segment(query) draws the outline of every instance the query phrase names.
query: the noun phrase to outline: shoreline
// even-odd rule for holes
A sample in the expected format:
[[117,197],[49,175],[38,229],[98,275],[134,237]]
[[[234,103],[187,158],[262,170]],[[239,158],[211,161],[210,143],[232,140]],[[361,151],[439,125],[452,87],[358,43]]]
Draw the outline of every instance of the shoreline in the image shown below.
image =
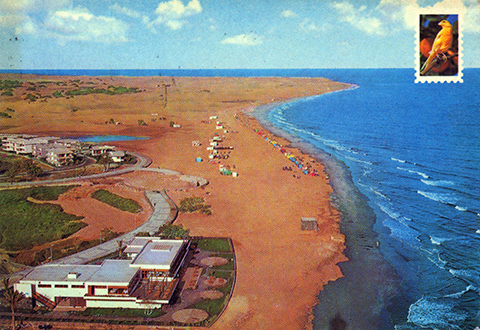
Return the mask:
[[[297,98],[276,104],[269,104],[258,107],[251,113],[265,129],[280,137],[284,138],[291,142],[291,146],[317,159],[324,167],[330,179],[329,183],[333,189],[331,196],[331,205],[340,212],[341,219],[340,224],[341,232],[345,237],[345,249],[343,253],[348,260],[339,263],[343,276],[336,281],[328,283],[323,289],[318,292],[318,302],[312,309],[312,323],[313,329],[325,329],[332,325],[332,320],[346,324],[355,324],[355,329],[393,329],[387,308],[389,299],[376,299],[375,295],[382,291],[388,296],[392,296],[398,289],[399,277],[393,269],[384,258],[379,248],[378,234],[374,229],[376,222],[376,216],[373,210],[368,204],[368,198],[362,194],[353,181],[349,167],[345,164],[338,161],[333,155],[305,140],[277,126],[268,120],[268,114],[275,108],[284,103],[295,102]],[[353,286],[364,293],[365,297],[359,300],[355,292],[351,291]],[[352,84],[352,88],[335,91],[344,92],[360,87]],[[362,285],[362,281],[369,277],[369,285]],[[371,311],[364,309],[362,303],[371,307]],[[372,264],[378,266],[372,270]]]

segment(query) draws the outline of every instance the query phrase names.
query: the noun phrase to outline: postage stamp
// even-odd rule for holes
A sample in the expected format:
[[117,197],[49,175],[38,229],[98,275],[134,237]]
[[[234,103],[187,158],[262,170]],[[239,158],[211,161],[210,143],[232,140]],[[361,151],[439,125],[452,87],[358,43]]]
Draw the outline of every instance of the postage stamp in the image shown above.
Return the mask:
[[416,78],[415,82],[463,82],[462,63],[462,51],[461,14],[445,12],[440,13],[436,12],[425,12],[418,14],[418,28],[416,34],[416,59],[415,64],[416,74]]

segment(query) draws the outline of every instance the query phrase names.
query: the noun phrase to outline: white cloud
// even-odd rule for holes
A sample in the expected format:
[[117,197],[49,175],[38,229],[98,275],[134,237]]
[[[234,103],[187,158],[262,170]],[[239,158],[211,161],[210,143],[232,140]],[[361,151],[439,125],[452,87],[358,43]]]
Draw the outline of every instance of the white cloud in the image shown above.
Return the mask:
[[173,30],[177,30],[183,27],[187,22],[185,18],[193,15],[201,13],[203,10],[199,1],[200,0],[192,0],[185,6],[182,1],[178,0],[172,0],[165,2],[161,2],[156,9],[154,13],[158,16],[153,20],[149,20],[146,24],[149,29],[156,34],[156,26],[163,25]]
[[38,11],[39,10],[50,10],[62,7],[71,4],[71,0],[0,0],[0,12],[7,13],[12,13],[16,12],[21,13]]
[[318,30],[319,28],[307,18],[308,19],[304,19],[299,25],[302,30],[309,32]]
[[281,12],[281,16],[286,18],[297,17],[298,15],[292,11],[290,10],[284,10]]
[[140,13],[134,10],[124,7],[121,6],[116,3],[116,4],[113,5],[109,7],[110,9],[123,14],[130,17],[135,18],[140,18]]
[[46,33],[56,38],[63,43],[69,41],[84,41],[105,42],[109,43],[116,42],[123,42],[127,41],[126,35],[128,27],[125,23],[113,17],[97,16],[90,13],[87,9],[81,8],[70,10],[61,10],[49,15],[45,21],[44,28]]
[[426,9],[433,12],[442,13],[459,14],[463,15],[463,22],[462,31],[468,33],[480,33],[480,5],[478,1],[474,0],[446,0],[435,3],[435,5],[431,7],[422,7],[418,4],[418,0],[381,0],[379,6],[378,4],[377,9],[382,15],[382,21],[388,24],[397,24],[397,28],[414,30],[418,23],[418,15]]
[[220,43],[225,44],[231,44],[245,46],[249,46],[258,45],[263,43],[263,38],[254,34],[241,34],[236,36],[227,38]]
[[366,6],[361,6],[360,8],[356,8],[350,3],[348,1],[344,2],[334,2],[331,6],[338,11],[340,21],[344,21],[350,23],[354,27],[367,33],[371,35],[375,34],[378,35],[385,35],[385,31],[383,30],[382,23],[380,19],[376,17],[372,17],[369,13],[366,13]]
[[172,18],[180,18],[188,16],[202,12],[202,8],[198,0],[191,0],[186,6],[179,0],[172,0],[167,2],[163,2],[159,4],[155,12],[160,16]]

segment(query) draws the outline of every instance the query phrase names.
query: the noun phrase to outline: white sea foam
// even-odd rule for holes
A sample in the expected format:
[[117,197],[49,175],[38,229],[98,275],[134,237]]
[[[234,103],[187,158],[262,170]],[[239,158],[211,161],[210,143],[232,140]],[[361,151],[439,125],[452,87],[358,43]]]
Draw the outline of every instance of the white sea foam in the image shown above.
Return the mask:
[[448,295],[444,296],[447,298],[454,298],[456,299],[461,297],[461,296],[469,291],[476,291],[476,288],[472,285],[468,285],[465,290],[455,293]]
[[438,329],[461,329],[457,324],[463,321],[468,317],[468,313],[458,310],[456,301],[446,298],[423,297],[410,306],[408,316],[407,318],[409,322],[413,323],[421,327],[428,327]]
[[449,272],[454,276],[460,278],[465,281],[472,282],[474,283],[475,287],[479,287],[480,285],[480,276],[478,272],[466,269],[449,269]]
[[436,245],[440,245],[445,242],[449,240],[450,239],[438,237],[432,236],[430,236],[430,240],[432,244]]
[[399,213],[393,211],[386,206],[382,204],[378,204],[381,210],[385,213],[391,218],[397,220],[399,219],[400,215]]
[[422,191],[417,191],[417,193],[429,199],[439,202],[447,204],[452,204],[455,202],[455,198],[451,198],[453,197],[449,194],[441,193],[428,192]]
[[479,234],[480,234],[480,229],[476,230],[476,233]]
[[457,205],[456,207],[455,205],[455,209],[458,209],[456,210],[464,212],[468,211],[468,208],[466,207],[462,207]]
[[395,158],[392,157],[391,160],[396,161],[402,163],[406,163],[406,161],[404,160],[399,159]]
[[454,184],[454,182],[446,180],[436,180],[438,181],[432,180],[425,180],[423,179],[420,181],[427,185],[434,186],[444,187],[453,186]]
[[404,168],[400,167],[397,167],[397,169],[408,172],[410,173],[419,175],[423,177],[424,179],[428,179],[429,177],[428,175],[422,172],[417,171]]

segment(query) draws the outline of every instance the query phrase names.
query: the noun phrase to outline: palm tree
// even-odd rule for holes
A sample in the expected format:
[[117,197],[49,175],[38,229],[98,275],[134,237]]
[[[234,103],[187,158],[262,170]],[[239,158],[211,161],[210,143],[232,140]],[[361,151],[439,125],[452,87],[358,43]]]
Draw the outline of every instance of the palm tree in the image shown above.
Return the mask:
[[12,314],[12,330],[15,329],[15,310],[19,302],[23,300],[26,296],[24,294],[16,290],[14,290],[14,286],[10,286],[10,278],[5,278],[3,279],[3,283],[5,290],[2,298],[2,301],[9,305],[10,305],[11,310]]
[[119,247],[119,259],[120,259],[122,255],[123,241],[124,240],[117,240],[117,243]]

